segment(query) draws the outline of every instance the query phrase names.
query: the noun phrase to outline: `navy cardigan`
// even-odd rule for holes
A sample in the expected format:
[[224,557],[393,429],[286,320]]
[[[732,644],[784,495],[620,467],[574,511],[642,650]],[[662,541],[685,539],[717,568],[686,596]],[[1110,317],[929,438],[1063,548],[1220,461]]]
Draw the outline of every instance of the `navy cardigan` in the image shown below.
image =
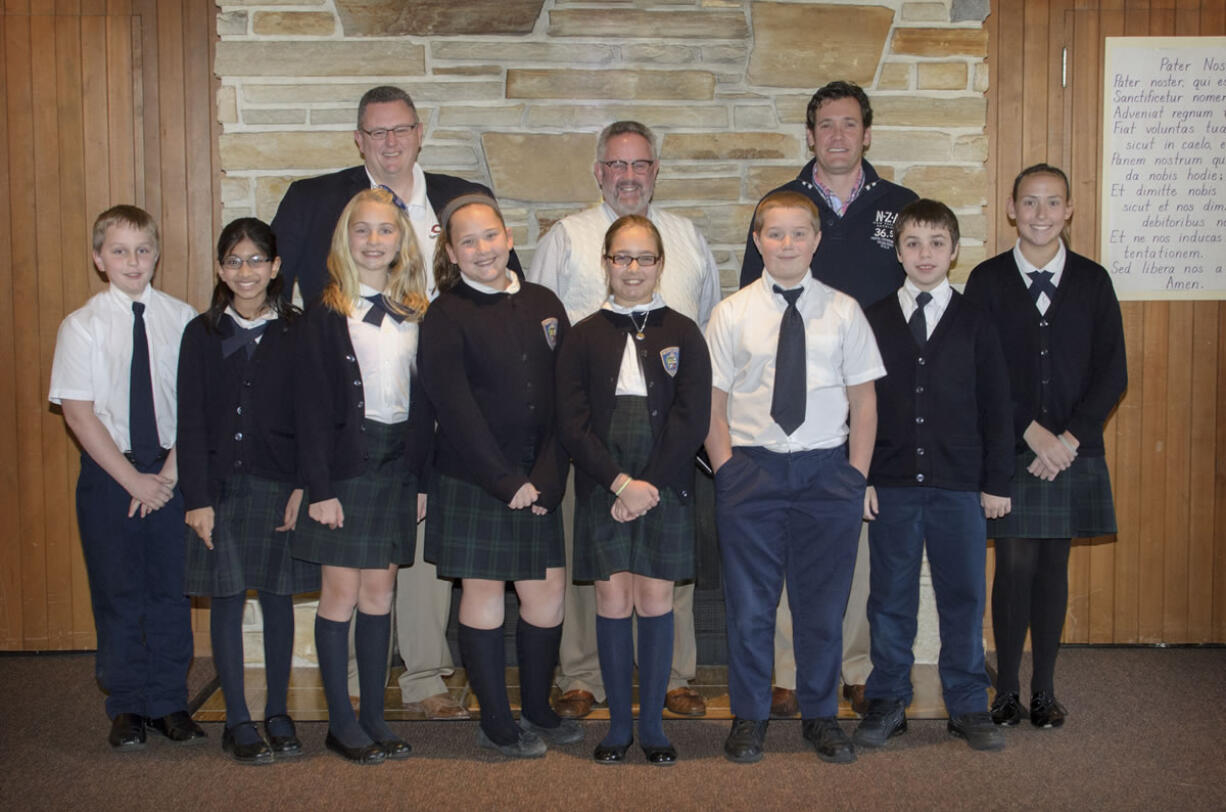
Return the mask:
[[500,501],[509,503],[521,486],[530,481],[540,494],[537,504],[551,511],[560,504],[569,465],[566,453],[558,441],[554,416],[554,372],[556,347],[564,340],[569,327],[564,307],[551,290],[525,281],[517,294],[483,293],[459,281],[431,304],[423,321],[418,354],[419,375],[438,420],[434,466],[436,472],[477,485]]
[[1127,371],[1121,313],[1109,275],[1102,266],[1069,250],[1057,292],[1045,315],[1038,313],[1010,249],[982,263],[973,270],[965,289],[966,297],[985,309],[997,329],[1010,374],[1016,448],[1019,453],[1027,448],[1022,436],[1032,420],[1058,435],[1068,429],[1080,442],[1079,455],[1103,456],[1102,427],[1127,387]]
[[[642,341],[634,342],[647,390],[646,405],[654,443],[647,467],[641,472],[624,471],[660,487],[669,486],[683,502],[689,502],[694,480],[694,455],[704,442],[709,424],[712,377],[709,353],[702,335],[694,322],[666,307],[648,312]],[[595,489],[606,489],[623,470],[613,459],[605,445],[616,401],[616,387],[628,336],[634,329],[631,317],[602,309],[579,322],[568,336],[559,353],[557,369],[557,408],[561,440],[576,464],[576,497],[582,500]]]
[[[350,337],[346,317],[318,303],[308,307],[302,320],[296,379],[300,470],[308,491],[307,498],[313,503],[336,497],[333,482],[352,478],[361,474],[369,464],[369,456],[365,448],[363,423],[365,419],[364,388],[360,370]],[[430,453],[434,419],[416,376],[411,383],[409,414],[405,435],[408,469],[417,479],[419,492],[426,492],[426,466]]]
[[243,348],[224,358],[221,343],[234,333],[235,323],[230,317],[223,317],[215,330],[209,326],[207,313],[195,317],[186,327],[180,347],[177,390],[178,410],[176,447],[181,486],[187,511],[215,505],[221,494],[223,480],[230,474],[248,473],[276,481],[294,483],[298,481],[293,377],[297,327],[290,319],[279,318],[269,322],[251,359]]
[[903,316],[897,296],[888,297],[869,308],[865,315],[873,329],[888,374],[876,382],[878,427],[868,482],[875,486],[924,486],[1009,496],[1013,469],[1013,440],[1008,373],[995,331],[984,312],[955,291],[924,349],[920,350]]

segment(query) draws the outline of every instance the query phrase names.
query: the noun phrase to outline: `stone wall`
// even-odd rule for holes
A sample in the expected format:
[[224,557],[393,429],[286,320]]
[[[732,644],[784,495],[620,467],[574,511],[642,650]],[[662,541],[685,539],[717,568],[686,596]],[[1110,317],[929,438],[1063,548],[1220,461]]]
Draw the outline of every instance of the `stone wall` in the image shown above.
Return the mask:
[[751,208],[765,191],[791,178],[807,158],[803,112],[812,90],[835,77],[856,80],[870,92],[875,115],[869,158],[883,175],[952,205],[962,221],[963,247],[955,278],[959,280],[984,256],[987,148],[985,122],[987,0],[819,2],[760,2],[756,0],[624,0],[600,3],[559,0],[220,0],[215,70],[222,84],[216,101],[221,133],[223,221],[250,214],[270,220],[289,181],[361,162],[352,138],[357,98],[374,84],[400,84],[414,97],[426,127],[422,166],[492,184],[515,231],[516,246],[526,263],[538,238],[557,219],[600,199],[591,171],[596,133],[612,119],[637,118],[657,130],[663,144],[656,202],[698,221],[717,255],[726,291],[735,287]]

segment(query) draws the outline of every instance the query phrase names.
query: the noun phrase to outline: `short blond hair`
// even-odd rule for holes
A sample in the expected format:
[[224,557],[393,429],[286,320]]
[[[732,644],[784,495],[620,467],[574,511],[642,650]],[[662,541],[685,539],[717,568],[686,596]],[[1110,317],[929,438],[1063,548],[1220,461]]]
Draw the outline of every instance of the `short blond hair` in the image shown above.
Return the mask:
[[148,212],[136,206],[128,204],[120,204],[107,209],[98,215],[93,225],[92,238],[93,252],[98,253],[102,249],[108,229],[114,226],[125,225],[144,232],[152,239],[156,253],[160,253],[160,240],[158,228],[155,220]]
[[763,228],[765,216],[769,211],[777,209],[803,209],[809,214],[815,233],[821,233],[821,220],[820,213],[815,203],[805,195],[799,192],[790,190],[780,190],[769,193],[761,200],[755,210],[753,221],[753,233],[760,235]]

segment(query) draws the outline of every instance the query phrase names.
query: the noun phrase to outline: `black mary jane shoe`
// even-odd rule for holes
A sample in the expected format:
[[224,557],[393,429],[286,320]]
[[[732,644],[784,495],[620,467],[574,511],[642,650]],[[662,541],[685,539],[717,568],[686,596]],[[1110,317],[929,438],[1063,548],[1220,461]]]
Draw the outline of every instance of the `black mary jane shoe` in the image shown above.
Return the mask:
[[372,765],[381,764],[386,758],[386,754],[382,746],[377,743],[356,747],[347,747],[329,731],[325,739],[325,747],[352,762],[363,765]]
[[623,763],[626,759],[626,753],[633,741],[633,738],[625,744],[610,746],[602,743],[597,745],[593,752],[593,759],[597,764],[610,765]]
[[1033,694],[1030,707],[1030,720],[1032,725],[1037,728],[1044,729],[1060,728],[1063,724],[1067,715],[1067,710],[1054,697],[1050,692],[1041,691]]
[[[287,714],[279,714],[270,717],[264,721],[264,729],[269,747],[275,758],[291,758],[301,756],[303,752],[303,745],[297,736],[292,718]],[[289,727],[291,732],[286,736],[273,735],[269,724],[275,720],[284,720]]]
[[676,749],[672,744],[662,746],[656,746],[640,745],[648,763],[654,766],[670,766],[676,763],[678,756]]
[[994,724],[999,726],[1012,727],[1018,725],[1025,715],[1024,711],[1021,705],[1018,693],[1014,692],[997,694],[991,706],[990,715]]
[[[237,763],[251,766],[271,764],[274,760],[274,755],[268,744],[259,735],[256,723],[252,721],[239,722],[234,728],[226,725],[222,737],[222,749]],[[249,726],[257,737],[257,741],[252,743],[237,743],[234,734],[234,729]]]

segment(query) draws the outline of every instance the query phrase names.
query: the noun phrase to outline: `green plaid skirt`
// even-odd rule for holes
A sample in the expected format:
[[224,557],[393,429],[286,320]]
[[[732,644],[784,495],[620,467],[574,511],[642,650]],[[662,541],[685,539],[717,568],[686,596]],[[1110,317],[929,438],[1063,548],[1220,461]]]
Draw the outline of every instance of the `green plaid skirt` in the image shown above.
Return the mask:
[[[598,487],[576,503],[572,570],[574,580],[607,580],[613,573],[625,571],[644,576],[675,581],[694,578],[695,525],[693,504],[683,504],[670,487],[660,487],[660,503],[641,518],[625,523],[616,522],[609,513],[616,498],[607,488]],[[645,397],[619,396],[610,424],[607,448],[622,470],[636,476],[647,466],[653,446],[653,441]]]
[[245,474],[237,474],[226,478],[215,511],[212,539],[214,547],[211,551],[189,526],[186,530],[186,594],[219,597],[227,597],[255,589],[274,594],[285,595],[317,591],[321,583],[317,565],[291,558],[292,531],[278,532],[275,528],[283,524],[285,506],[293,489],[292,485]]
[[386,568],[389,564],[412,565],[415,550],[417,490],[416,479],[408,469],[404,446],[405,428],[403,423],[387,424],[364,420],[364,435],[370,462],[366,471],[356,477],[334,482],[333,487],[342,507],[344,518],[343,527],[332,529],[308,517],[311,491],[305,493],[295,535],[293,549],[293,557],[321,564],[351,568]]
[[479,486],[450,476],[436,474],[432,479],[427,513],[424,557],[436,564],[438,576],[448,578],[471,578],[510,581],[543,579],[548,568],[563,567],[565,563],[564,542],[560,510],[555,510],[542,516],[534,515],[529,508],[513,510]]
[[1035,454],[1028,450],[1016,457],[1011,491],[1012,509],[1005,517],[988,521],[988,538],[1073,538],[1109,535],[1117,532],[1117,527],[1108,469],[1103,456],[1077,456],[1070,467],[1049,483],[1027,472],[1027,468],[1035,458]]

